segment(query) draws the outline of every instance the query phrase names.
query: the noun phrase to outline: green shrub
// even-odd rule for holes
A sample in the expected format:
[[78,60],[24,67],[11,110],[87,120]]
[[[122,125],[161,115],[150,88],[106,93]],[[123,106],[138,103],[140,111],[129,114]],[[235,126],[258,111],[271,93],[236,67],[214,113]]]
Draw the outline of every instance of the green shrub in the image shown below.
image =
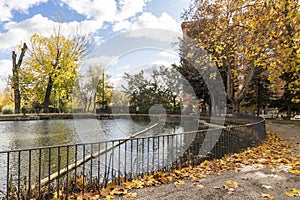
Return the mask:
[[3,107],[2,110],[2,114],[13,114],[14,112],[14,107],[11,105],[7,105]]

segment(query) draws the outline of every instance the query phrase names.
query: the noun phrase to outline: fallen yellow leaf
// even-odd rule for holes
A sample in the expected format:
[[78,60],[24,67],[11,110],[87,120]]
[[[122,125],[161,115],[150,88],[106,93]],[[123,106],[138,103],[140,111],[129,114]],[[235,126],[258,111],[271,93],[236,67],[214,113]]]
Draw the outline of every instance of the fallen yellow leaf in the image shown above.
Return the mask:
[[239,186],[237,182],[231,180],[227,180],[229,181],[226,181],[226,184],[230,187],[238,188],[237,187]]
[[285,192],[285,195],[289,197],[294,197],[294,193],[290,192]]
[[260,195],[265,198],[272,199],[276,198],[272,195],[263,193]]
[[186,183],[186,182],[182,180],[178,180],[174,183],[177,185],[181,185]]
[[105,197],[105,200],[113,200],[114,198],[114,196],[113,195],[109,195]]
[[263,188],[270,189],[272,188],[272,186],[264,185],[262,185]]
[[198,184],[195,186],[199,188],[202,189],[204,186],[200,184]]
[[116,188],[112,191],[109,193],[112,195],[122,195],[127,194],[127,189],[123,187],[118,187]]
[[137,193],[133,192],[135,193],[130,193],[132,192],[128,193],[124,195],[123,194],[123,198],[136,198],[137,197]]
[[294,197],[300,197],[300,190],[295,188],[289,188],[289,190],[293,193]]
[[299,175],[300,177],[300,170],[288,169],[288,172],[294,174]]
[[144,187],[144,183],[140,180],[133,180],[131,184],[131,188],[139,189]]
[[273,178],[278,177],[278,175],[274,174],[269,174],[266,176]]

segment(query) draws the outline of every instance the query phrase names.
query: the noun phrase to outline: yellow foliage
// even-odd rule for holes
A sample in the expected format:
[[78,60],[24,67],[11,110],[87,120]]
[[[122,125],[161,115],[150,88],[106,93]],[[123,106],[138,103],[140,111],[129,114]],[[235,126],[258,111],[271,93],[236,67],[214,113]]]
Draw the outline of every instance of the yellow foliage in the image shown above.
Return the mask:
[[45,94],[48,83],[51,77],[53,83],[53,87],[56,93],[51,95],[54,100],[62,99],[66,99],[70,91],[73,90],[77,76],[77,72],[81,62],[80,62],[84,52],[84,45],[80,49],[74,39],[69,39],[60,34],[51,35],[50,37],[45,37],[39,34],[33,34],[30,39],[31,50],[24,63],[23,67],[20,72],[21,76],[20,83],[23,85],[21,93],[27,95],[26,97],[28,101],[33,100],[37,101],[41,103],[44,101]]

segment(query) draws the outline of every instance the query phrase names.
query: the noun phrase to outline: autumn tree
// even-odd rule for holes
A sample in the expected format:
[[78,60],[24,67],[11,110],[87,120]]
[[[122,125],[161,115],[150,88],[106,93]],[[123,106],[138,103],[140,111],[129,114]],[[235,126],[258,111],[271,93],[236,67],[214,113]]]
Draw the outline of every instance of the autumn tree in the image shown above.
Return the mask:
[[135,111],[135,107],[139,107],[141,112],[145,113],[148,112],[151,107],[156,104],[160,104],[166,109],[170,111],[175,111],[176,106],[178,109],[179,97],[185,94],[193,92],[188,83],[184,80],[180,73],[174,68],[170,68],[162,66],[158,66],[160,67],[147,69],[134,74],[125,73],[123,77],[127,84],[123,86],[124,92],[129,96],[129,100],[130,106],[131,111]]
[[269,29],[268,36],[273,39],[270,42],[271,52],[269,55],[269,63],[268,68],[270,75],[269,79],[273,83],[273,89],[278,92],[278,88],[281,89],[283,94],[277,95],[281,100],[287,108],[288,119],[291,117],[291,110],[294,105],[295,108],[298,103],[298,108],[299,110],[300,94],[300,12],[300,4],[295,0],[287,0],[279,1],[271,0],[267,2],[269,19],[268,28]]
[[[190,8],[185,13],[183,18],[189,22],[183,23],[184,32],[195,41],[197,41],[209,54],[223,76],[224,83],[226,90],[226,96],[233,108],[234,112],[239,112],[241,102],[244,98],[253,78],[256,68],[262,67],[266,67],[267,63],[267,56],[270,51],[269,47],[271,38],[266,34],[269,30],[265,23],[269,23],[268,8],[262,0],[251,1],[229,0],[218,0],[214,1],[204,0],[197,0],[192,3]],[[200,60],[193,54],[186,54],[193,60]]]
[[128,95],[123,92],[116,89],[115,88],[112,92],[111,100],[112,104],[112,111],[115,113],[123,113],[128,111],[129,100]]
[[29,93],[36,96],[30,98],[34,98],[43,105],[43,112],[49,112],[49,106],[51,102],[51,96],[53,101],[60,101],[60,99],[68,99],[70,91],[74,90],[74,86],[77,76],[77,71],[86,52],[89,44],[88,36],[86,35],[67,38],[66,36],[62,35],[61,27],[59,26],[50,37],[46,37],[39,34],[33,34],[30,40],[30,53],[25,63],[25,66],[23,70],[23,77],[24,93]]
[[3,92],[0,93],[0,114],[1,112],[2,107],[10,105],[13,103],[14,99],[11,88],[10,87],[6,87]]
[[109,83],[109,77],[101,66],[97,65],[93,66],[89,66],[87,70],[82,74],[80,75],[77,83],[76,86],[75,94],[76,100],[79,106],[83,108],[83,112],[91,111],[94,112],[97,107],[105,107],[103,106],[108,105],[111,103],[112,91],[113,87],[111,83]]
[[253,78],[251,82],[250,86],[249,86],[244,99],[242,103],[246,110],[247,110],[251,107],[255,109],[255,112],[258,117],[261,113],[262,109],[266,109],[270,103],[274,94],[270,88],[271,84],[269,80],[268,79],[268,71],[264,68],[257,68],[255,71]]

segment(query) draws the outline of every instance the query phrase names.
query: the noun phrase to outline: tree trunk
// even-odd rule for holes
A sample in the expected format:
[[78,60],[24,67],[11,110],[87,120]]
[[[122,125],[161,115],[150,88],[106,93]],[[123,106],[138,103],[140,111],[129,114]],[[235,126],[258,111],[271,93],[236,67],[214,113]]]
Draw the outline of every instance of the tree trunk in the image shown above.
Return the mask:
[[240,101],[234,101],[232,102],[233,106],[233,109],[234,113],[240,113]]
[[87,107],[87,103],[88,101],[86,96],[84,99],[84,108],[83,112],[86,113]]
[[48,82],[46,91],[43,105],[44,113],[48,113],[49,112],[50,98],[51,93],[53,85],[53,81],[50,75]]
[[12,59],[13,65],[12,69],[13,73],[13,78],[12,82],[14,90],[14,103],[15,107],[14,112],[15,114],[19,114],[20,112],[20,106],[21,100],[19,88],[19,78],[18,69],[16,61],[17,54],[16,56],[16,54],[13,50],[12,55]]
[[91,112],[95,113],[96,105],[96,94],[94,94],[93,97],[93,111]]
[[23,45],[20,56],[17,64],[16,59],[17,56],[14,50],[12,53],[12,59],[13,65],[12,69],[13,73],[13,78],[12,83],[14,90],[14,98],[15,110],[15,114],[19,114],[21,109],[20,110],[21,104],[21,97],[19,85],[19,70],[22,63],[23,58],[27,49],[27,47],[26,43],[23,43]]
[[291,117],[291,104],[289,101],[287,109],[287,119],[289,119],[290,121]]
[[260,81],[261,80],[257,79],[257,98],[256,96],[257,100],[257,116],[261,115],[260,114],[260,95],[259,97],[260,93]]
[[257,107],[257,116],[261,115],[260,114],[260,104],[258,100]]
[[90,98],[92,97],[88,98],[88,101],[87,110],[89,113],[90,109],[92,102],[92,98]]

